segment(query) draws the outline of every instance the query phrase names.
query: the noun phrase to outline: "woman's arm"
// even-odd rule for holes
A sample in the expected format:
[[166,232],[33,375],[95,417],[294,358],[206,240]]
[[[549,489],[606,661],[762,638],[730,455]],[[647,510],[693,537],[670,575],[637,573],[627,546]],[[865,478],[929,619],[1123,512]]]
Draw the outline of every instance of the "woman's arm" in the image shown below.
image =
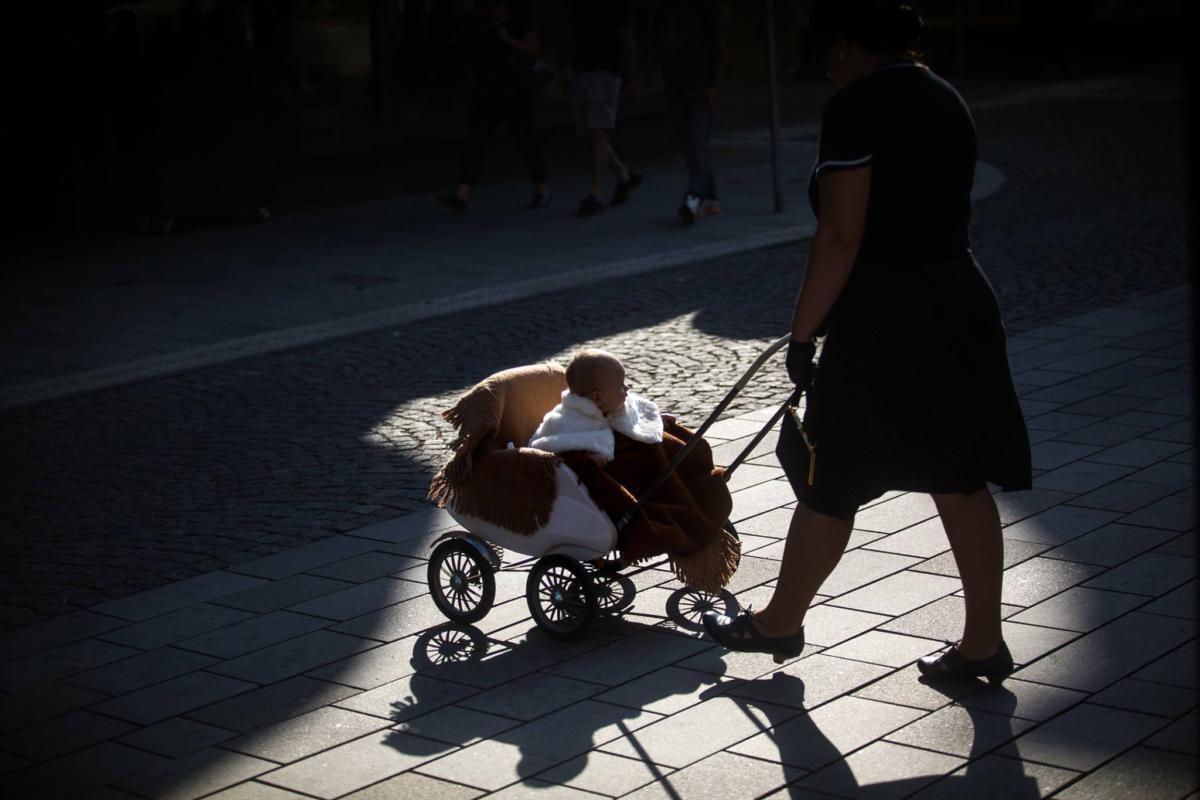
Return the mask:
[[851,169],[832,171],[820,176],[818,182],[820,215],[812,242],[805,277],[795,306],[792,323],[792,339],[798,341],[809,341],[821,327],[848,280],[863,238],[870,187],[871,167],[867,165]]

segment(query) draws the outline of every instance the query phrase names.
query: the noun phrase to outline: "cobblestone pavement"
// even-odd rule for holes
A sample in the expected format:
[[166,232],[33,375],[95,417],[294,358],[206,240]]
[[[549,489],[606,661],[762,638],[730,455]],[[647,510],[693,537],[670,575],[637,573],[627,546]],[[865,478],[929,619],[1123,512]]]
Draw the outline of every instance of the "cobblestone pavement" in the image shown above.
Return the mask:
[[[420,508],[431,469],[442,459],[445,432],[436,413],[464,388],[495,369],[564,355],[584,343],[603,345],[624,357],[636,386],[694,424],[710,409],[766,342],[785,329],[790,302],[799,283],[804,247],[787,247],[619,280],[399,328],[5,412],[0,419],[7,468],[1,620],[11,627],[275,552]],[[977,114],[984,158],[1005,173],[1009,183],[978,207],[975,226],[977,252],[999,293],[1013,332],[1183,282],[1180,106],[1170,97],[1111,97],[1006,107]],[[761,408],[787,389],[778,368],[750,387],[730,412]]]

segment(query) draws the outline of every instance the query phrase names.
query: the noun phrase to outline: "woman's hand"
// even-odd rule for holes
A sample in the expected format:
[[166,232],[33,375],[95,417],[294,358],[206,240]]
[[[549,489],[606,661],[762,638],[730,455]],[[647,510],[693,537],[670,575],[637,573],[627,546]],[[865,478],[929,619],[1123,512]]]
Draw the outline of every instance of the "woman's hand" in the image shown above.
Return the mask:
[[815,344],[809,340],[799,341],[793,338],[789,343],[786,358],[786,366],[789,377],[795,385],[798,391],[806,391],[811,387],[815,371],[814,361],[816,350]]

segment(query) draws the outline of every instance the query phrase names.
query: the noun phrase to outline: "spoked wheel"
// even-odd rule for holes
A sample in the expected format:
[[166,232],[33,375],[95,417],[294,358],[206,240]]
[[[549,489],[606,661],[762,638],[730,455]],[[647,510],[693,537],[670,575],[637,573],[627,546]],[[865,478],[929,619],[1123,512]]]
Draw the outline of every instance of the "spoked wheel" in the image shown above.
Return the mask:
[[669,618],[681,628],[698,632],[703,630],[702,619],[704,613],[712,609],[728,615],[736,614],[738,607],[736,599],[728,592],[722,591],[718,596],[693,588],[687,587],[674,591],[666,602],[666,610]]
[[427,578],[433,599],[439,610],[450,620],[464,624],[473,623],[483,618],[492,607],[495,596],[495,580],[491,567],[483,556],[471,545],[459,539],[451,539],[442,543],[434,550],[428,565]]
[[536,624],[549,635],[556,638],[568,638],[576,636],[588,627],[596,615],[597,607],[596,589],[591,576],[579,562],[562,555],[551,555],[539,559],[531,571],[527,582],[526,595],[529,608]]

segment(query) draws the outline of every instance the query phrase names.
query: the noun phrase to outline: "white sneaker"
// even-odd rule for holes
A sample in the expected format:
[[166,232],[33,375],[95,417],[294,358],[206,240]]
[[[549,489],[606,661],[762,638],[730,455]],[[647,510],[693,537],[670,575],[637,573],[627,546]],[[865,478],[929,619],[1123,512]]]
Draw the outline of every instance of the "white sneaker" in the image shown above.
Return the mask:
[[702,202],[700,198],[692,194],[688,194],[679,208],[678,212],[685,224],[689,225],[694,224],[701,209]]

